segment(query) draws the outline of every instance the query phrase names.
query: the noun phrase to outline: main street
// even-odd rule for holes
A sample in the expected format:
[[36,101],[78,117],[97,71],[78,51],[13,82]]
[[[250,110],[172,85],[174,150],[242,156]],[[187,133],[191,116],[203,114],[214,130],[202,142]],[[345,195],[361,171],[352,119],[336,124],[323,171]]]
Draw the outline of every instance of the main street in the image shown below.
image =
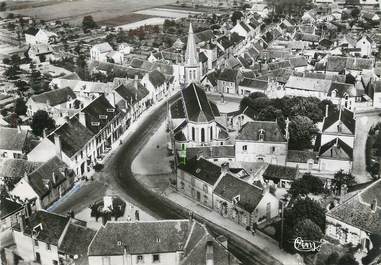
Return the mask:
[[[88,189],[83,192],[84,196],[81,196],[82,191],[80,191],[58,206],[54,211],[62,213],[72,209],[76,212],[81,209],[88,206],[95,198],[103,196],[104,192],[104,188],[98,183],[103,182],[105,186],[111,186],[116,193],[149,214],[159,219],[173,219],[188,218],[188,214],[183,208],[160,197],[160,195],[151,191],[138,182],[135,178],[131,170],[131,164],[141,149],[160,126],[166,117],[167,104],[163,104],[143,120],[139,127],[135,129],[112,156],[108,159],[103,171],[95,175],[96,180],[94,185],[99,185],[91,193]],[[217,226],[199,216],[194,217],[205,224],[214,236],[222,234],[229,239],[229,248],[233,254],[246,264],[282,264],[269,256],[257,247],[231,233],[222,227]],[[180,95],[177,95],[168,102],[172,102]]]

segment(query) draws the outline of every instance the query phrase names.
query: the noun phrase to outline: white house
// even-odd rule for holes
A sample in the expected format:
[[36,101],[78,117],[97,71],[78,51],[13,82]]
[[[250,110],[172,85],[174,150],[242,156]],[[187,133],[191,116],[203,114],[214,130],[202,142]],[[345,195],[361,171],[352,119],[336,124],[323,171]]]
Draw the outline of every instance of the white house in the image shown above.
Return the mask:
[[244,162],[265,162],[278,165],[285,165],[288,146],[287,138],[282,134],[281,130],[276,122],[268,121],[251,121],[243,125],[236,139],[236,160]]
[[[346,245],[350,243],[354,246],[360,245],[360,249],[365,253],[372,249],[375,245],[374,243],[379,241],[381,237],[380,230],[381,232],[381,204],[380,206],[381,196],[379,191],[381,187],[381,180],[377,180],[365,188],[360,192],[354,196],[328,211],[326,215],[326,222],[327,226],[326,231],[326,235],[329,237],[339,241],[341,245]],[[379,253],[379,249],[375,251]]]
[[360,49],[360,56],[365,56],[370,57],[372,54],[373,49],[375,46],[375,45],[373,41],[369,36],[365,35],[358,40],[356,44],[356,48]]
[[102,265],[124,264],[128,265],[145,264],[149,265],[154,264],[177,265],[186,264],[201,264],[238,265],[238,260],[219,242],[210,235],[205,226],[190,220],[161,220],[159,221],[131,222],[109,221],[98,230],[88,249],[89,265]]
[[[36,262],[42,265],[54,265],[70,263],[74,261],[69,258],[76,256],[77,260],[86,260],[87,248],[96,231],[86,227],[86,222],[41,210],[31,214],[27,212],[26,215],[19,215],[19,222],[12,228],[12,232],[18,255],[26,262]],[[78,242],[79,238],[81,242]]]
[[39,110],[44,110],[56,121],[56,125],[62,125],[66,120],[66,116],[71,116],[80,110],[82,104],[77,98],[75,94],[70,87],[65,87],[67,88],[62,88],[48,91],[40,94],[31,96],[26,103],[27,109],[27,116],[31,117]]
[[36,63],[50,62],[48,61],[50,60],[54,60],[55,57],[53,53],[53,49],[49,44],[41,43],[36,43],[38,44],[31,45],[27,52],[30,59]]
[[141,81],[141,82],[145,88],[149,91],[151,100],[154,103],[158,102],[162,100],[167,96],[168,96],[168,90],[167,86],[166,77],[160,71],[156,70],[153,71],[148,73],[144,75]]
[[109,43],[105,42],[103,43],[97,44],[93,46],[90,50],[90,56],[91,60],[102,62],[107,62],[107,57],[108,53],[113,51],[113,49]]
[[45,45],[51,44],[56,42],[58,38],[58,36],[56,33],[48,31],[44,29],[40,29],[30,28],[25,33],[25,39],[26,43],[30,45],[41,44],[47,44]]
[[232,33],[234,32],[241,36],[247,38],[247,39],[250,38],[254,37],[254,29],[249,25],[246,22],[242,21],[237,21],[236,25],[229,31]]
[[22,130],[19,125],[17,128],[0,127],[0,157],[4,159],[13,159],[22,158],[24,159],[28,149],[27,143],[28,143],[27,136],[28,138],[28,131]]
[[218,212],[223,216],[230,219],[239,224],[245,227],[251,227],[255,224],[271,220],[279,215],[279,199],[269,192],[269,188],[264,190],[228,173],[223,176],[219,181],[214,190],[213,199],[214,210]]

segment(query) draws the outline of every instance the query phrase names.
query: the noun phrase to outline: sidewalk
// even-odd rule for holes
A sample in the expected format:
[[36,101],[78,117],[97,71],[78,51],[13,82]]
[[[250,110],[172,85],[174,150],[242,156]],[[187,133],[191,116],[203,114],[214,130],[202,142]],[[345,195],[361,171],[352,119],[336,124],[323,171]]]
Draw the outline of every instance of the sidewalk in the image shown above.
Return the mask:
[[173,190],[169,188],[163,195],[168,199],[177,204],[203,217],[209,221],[217,225],[226,229],[261,249],[265,252],[279,261],[283,264],[288,265],[295,265],[302,264],[299,259],[297,255],[292,255],[280,249],[278,245],[278,242],[268,236],[257,230],[256,234],[254,236],[243,227],[235,223],[229,219],[221,217],[219,214],[205,207],[200,205],[192,200],[187,198]]

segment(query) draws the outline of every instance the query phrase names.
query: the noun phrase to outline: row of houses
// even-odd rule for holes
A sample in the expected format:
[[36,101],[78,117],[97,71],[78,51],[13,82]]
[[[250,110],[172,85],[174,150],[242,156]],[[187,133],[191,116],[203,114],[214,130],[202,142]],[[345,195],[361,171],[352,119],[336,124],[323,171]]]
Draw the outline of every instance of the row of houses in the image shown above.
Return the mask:
[[59,215],[41,210],[37,211],[30,207],[21,207],[13,215],[16,220],[12,225],[12,233],[16,246],[17,255],[22,258],[24,262],[36,262],[43,265],[58,264],[88,264],[92,265],[101,264],[174,264],[179,265],[202,264],[240,264],[239,260],[227,250],[227,240],[222,237],[217,239],[211,236],[206,227],[192,219],[186,220],[167,220],[140,222],[110,221],[96,230],[88,227],[86,222],[70,216]]

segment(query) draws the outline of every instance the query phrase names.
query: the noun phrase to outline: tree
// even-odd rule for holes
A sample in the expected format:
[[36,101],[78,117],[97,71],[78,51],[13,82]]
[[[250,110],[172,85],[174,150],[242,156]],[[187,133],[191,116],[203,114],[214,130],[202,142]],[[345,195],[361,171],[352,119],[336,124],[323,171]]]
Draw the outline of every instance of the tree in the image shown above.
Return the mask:
[[94,21],[92,16],[90,15],[83,17],[82,26],[84,30],[86,30],[90,29],[97,28],[97,25],[95,21]]
[[8,77],[10,79],[17,79],[17,75],[21,73],[21,71],[19,67],[20,66],[14,65],[13,65],[6,69],[6,72],[5,70],[4,75]]
[[267,98],[267,95],[265,93],[261,92],[254,92],[249,95],[249,96],[251,99],[262,98]]
[[337,172],[336,172],[332,181],[332,185],[333,189],[337,192],[339,192],[341,188],[341,186],[345,184],[348,187],[352,186],[355,184],[356,184],[355,178],[352,174],[348,172],[343,172],[345,171],[341,170]]
[[355,259],[352,254],[346,253],[348,254],[345,254],[341,257],[339,259],[337,265],[359,265],[359,264]]
[[273,121],[279,118],[283,117],[282,111],[270,105],[261,110],[258,115],[258,120],[267,121]]
[[6,3],[5,2],[1,2],[0,7],[0,11],[5,11],[6,9]]
[[298,179],[297,179],[292,183],[290,188],[288,192],[294,198],[295,198],[300,195],[307,195],[310,193],[315,194],[319,194],[323,192],[324,192],[324,184],[321,180],[321,179],[308,173],[305,173],[302,178]]
[[231,17],[231,21],[233,22],[233,25],[236,25],[237,21],[239,21],[243,16],[242,12],[238,11],[234,11]]
[[317,129],[314,124],[312,120],[305,116],[302,116],[298,115],[296,116],[291,118],[291,120],[289,126],[289,133],[290,137],[289,142],[289,149],[294,150],[302,150],[311,148],[312,144],[311,142],[312,140],[313,135],[317,133]]
[[14,112],[19,116],[21,115],[25,115],[27,111],[27,109],[26,102],[21,98],[17,98],[15,102],[15,108]]
[[51,118],[47,112],[42,110],[38,110],[33,116],[32,119],[31,126],[33,134],[37,136],[42,136],[43,134],[44,129],[54,129],[55,127],[55,121]]
[[354,8],[353,8],[351,12],[351,16],[354,18],[358,18],[358,17],[360,14],[360,9],[356,7]]
[[299,237],[303,239],[318,241],[323,238],[324,235],[322,231],[318,225],[311,220],[309,219],[303,219],[296,222],[293,232],[293,238],[295,238]]

